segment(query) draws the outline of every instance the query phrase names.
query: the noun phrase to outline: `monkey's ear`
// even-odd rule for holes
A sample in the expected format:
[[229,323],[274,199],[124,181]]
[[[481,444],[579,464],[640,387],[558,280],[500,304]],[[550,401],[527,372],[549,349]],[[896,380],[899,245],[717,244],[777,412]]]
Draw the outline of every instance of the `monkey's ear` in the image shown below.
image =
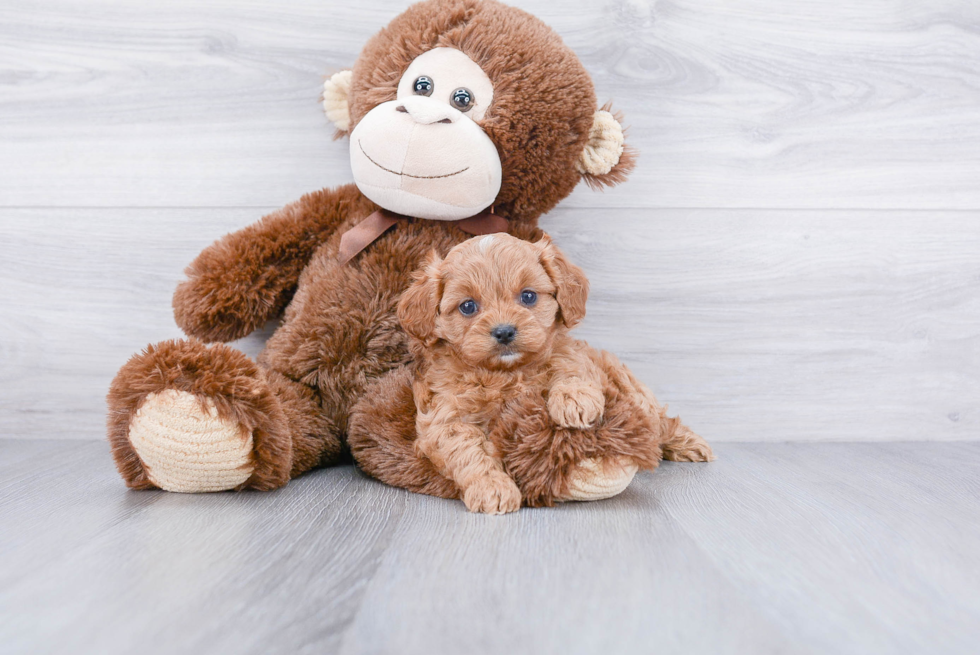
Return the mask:
[[586,313],[586,304],[589,288],[589,282],[583,270],[572,263],[561,250],[554,246],[549,236],[545,235],[536,244],[539,249],[539,257],[542,265],[556,287],[555,297],[559,306],[560,318],[567,328],[571,328],[578,324],[584,317]]
[[400,324],[408,334],[428,345],[435,341],[435,325],[442,294],[442,260],[433,250],[429,255],[425,266],[413,275],[415,281],[402,295],[398,304],[397,313]]
[[608,103],[594,114],[587,144],[576,164],[576,168],[588,185],[596,191],[604,186],[613,186],[625,180],[635,165],[635,153],[625,142],[625,134],[620,115],[609,112],[610,107]]
[[327,117],[334,125],[340,133],[348,132],[350,125],[349,98],[352,75],[352,71],[344,70],[335,74],[325,81],[322,97],[323,108]]

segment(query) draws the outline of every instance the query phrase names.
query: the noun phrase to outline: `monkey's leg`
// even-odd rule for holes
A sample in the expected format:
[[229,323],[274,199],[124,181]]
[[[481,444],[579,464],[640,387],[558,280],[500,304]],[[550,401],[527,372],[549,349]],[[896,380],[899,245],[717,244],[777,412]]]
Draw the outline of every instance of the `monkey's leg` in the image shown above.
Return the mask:
[[343,446],[339,436],[340,432],[330,421],[322,410],[319,395],[315,389],[295,381],[274,370],[264,367],[260,362],[260,367],[269,386],[279,401],[287,421],[291,440],[292,464],[289,477],[294,478],[312,469],[337,463],[343,456]]
[[348,445],[357,464],[364,472],[385,483],[419,493],[454,499],[461,498],[460,490],[454,482],[443,476],[427,458],[415,450],[416,428],[416,408],[412,390],[412,373],[406,366],[385,374],[366,389],[364,394],[351,411],[348,428]]
[[579,430],[559,428],[545,420],[542,408],[526,407],[512,414],[517,418],[509,428],[515,435],[506,463],[525,494],[525,502],[530,505],[547,505],[564,500],[595,500],[612,497],[626,489],[639,469],[654,469],[662,458],[680,461],[709,461],[714,457],[705,441],[675,418],[668,418],[650,390],[633,376],[630,371],[609,353],[596,351],[592,355],[606,374],[604,385],[605,409],[603,419],[593,427]]
[[715,459],[712,449],[702,437],[694,432],[678,418],[666,416],[667,406],[661,406],[651,390],[633,375],[631,371],[606,352],[601,353],[608,370],[616,369],[620,377],[619,383],[623,388],[632,387],[635,391],[637,401],[644,411],[657,418],[660,424],[660,442],[664,459],[672,461],[687,462],[709,462]]
[[259,366],[242,353],[219,343],[210,347],[194,339],[169,341],[149,347],[122,367],[111,385],[108,397],[108,433],[117,467],[128,486],[138,489],[158,488],[181,492],[201,492],[251,488],[266,490],[282,486],[293,476],[340,452],[339,438],[316,432],[319,408],[314,391]]
[[624,491],[640,468],[651,469],[657,466],[661,457],[657,437],[657,426],[647,415],[639,411],[630,396],[607,394],[604,416],[596,426],[582,429],[559,427],[549,416],[544,399],[527,398],[522,407],[509,409],[490,436],[504,454],[505,467],[521,489],[527,506],[549,506],[557,502],[569,500],[596,500],[613,497]]

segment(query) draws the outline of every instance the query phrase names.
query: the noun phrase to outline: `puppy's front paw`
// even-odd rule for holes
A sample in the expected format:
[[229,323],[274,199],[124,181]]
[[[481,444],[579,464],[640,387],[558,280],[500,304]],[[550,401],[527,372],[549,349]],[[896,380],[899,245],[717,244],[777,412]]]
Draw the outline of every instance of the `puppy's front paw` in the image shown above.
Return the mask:
[[463,495],[463,500],[467,508],[472,512],[480,512],[490,514],[501,514],[516,511],[520,508],[521,500],[521,493],[515,482],[503,472],[499,472],[488,477],[479,479],[468,486]]
[[553,421],[560,427],[581,429],[589,427],[602,418],[605,401],[604,395],[600,389],[584,384],[579,385],[557,384],[549,390],[548,405],[549,413]]

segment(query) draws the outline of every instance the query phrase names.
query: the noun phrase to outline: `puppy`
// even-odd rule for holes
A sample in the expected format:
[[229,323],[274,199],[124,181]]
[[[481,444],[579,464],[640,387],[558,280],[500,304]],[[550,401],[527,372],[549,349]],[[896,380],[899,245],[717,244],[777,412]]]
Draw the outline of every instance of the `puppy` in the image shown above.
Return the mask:
[[603,390],[609,379],[601,355],[568,333],[584,316],[589,284],[582,270],[570,262],[546,237],[533,244],[502,233],[470,239],[452,249],[443,261],[433,254],[400,300],[397,317],[411,338],[416,364],[413,392],[417,409],[415,446],[443,475],[455,482],[469,511],[496,514],[515,511],[521,506],[521,491],[505,469],[498,447],[487,435],[510,399],[527,394],[545,395],[551,420],[560,428],[587,428],[602,420],[606,400]]

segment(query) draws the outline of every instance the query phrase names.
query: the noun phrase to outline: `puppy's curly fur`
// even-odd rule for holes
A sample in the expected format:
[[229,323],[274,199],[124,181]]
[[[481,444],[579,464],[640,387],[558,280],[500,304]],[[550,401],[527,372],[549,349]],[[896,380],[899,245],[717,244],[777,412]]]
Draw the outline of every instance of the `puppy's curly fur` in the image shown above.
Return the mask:
[[[411,389],[416,409],[415,457],[429,461],[430,470],[451,483],[425,492],[461,497],[470,510],[495,514],[516,511],[524,500],[529,504],[546,504],[569,497],[568,480],[575,466],[597,454],[610,466],[654,468],[662,457],[662,448],[680,450],[679,438],[701,452],[688,458],[709,459],[708,445],[675,419],[667,419],[653,396],[615,358],[571,337],[568,331],[584,317],[588,279],[545,237],[534,244],[502,234],[473,238],[453,248],[443,261],[434,252],[398,305],[399,320],[410,337],[415,362]],[[557,466],[566,466],[565,487],[539,488],[535,482],[555,473],[536,470],[540,459],[529,448],[557,456]],[[611,429],[622,452],[611,452],[599,446]]]

